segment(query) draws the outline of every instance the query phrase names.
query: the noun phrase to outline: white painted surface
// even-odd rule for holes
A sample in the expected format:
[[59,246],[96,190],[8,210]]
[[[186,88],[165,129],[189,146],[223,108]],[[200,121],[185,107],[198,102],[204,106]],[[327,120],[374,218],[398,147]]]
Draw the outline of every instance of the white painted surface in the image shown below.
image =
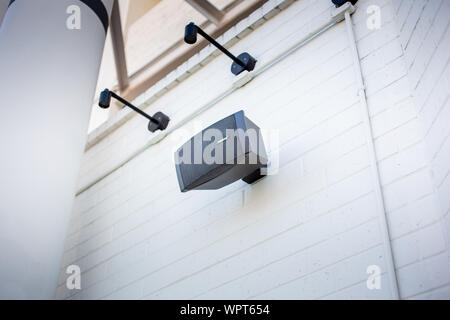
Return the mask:
[[0,0],[0,26],[1,26],[3,19],[4,16],[8,7],[10,0]]
[[[450,216],[450,129],[448,125],[450,117],[450,5],[450,1],[446,0],[431,1],[419,0],[417,1],[404,1],[395,3],[398,27],[400,31],[399,38],[404,54],[405,65],[407,69],[411,92],[420,124],[422,136],[426,147],[426,157],[431,170],[432,184],[435,193],[439,199],[440,208],[439,219],[437,223],[428,227],[438,233],[439,237],[425,239],[422,232],[410,235],[411,241],[426,242],[429,246],[442,247],[445,240],[449,248]],[[431,284],[425,281],[422,286],[431,290],[417,297],[448,297],[448,284],[440,288],[430,288]],[[404,273],[409,276],[418,269],[427,273],[428,263],[434,259],[428,259],[417,266],[413,265],[400,270],[400,276]],[[432,278],[439,278],[439,272],[435,271]],[[445,256],[441,259],[445,260]]]
[[[68,222],[73,204],[76,183],[89,119],[89,115],[105,38],[105,31],[100,21],[93,11],[80,2],[81,16],[81,30],[70,30],[66,28],[67,7],[74,2],[69,0],[59,1],[49,0],[29,1],[16,0],[8,9],[0,31],[0,85],[1,95],[0,118],[0,145],[3,153],[0,159],[0,261],[0,298],[53,298],[57,282]],[[106,7],[110,10],[112,1],[105,0]]]
[[[134,298],[138,299],[215,298],[323,299],[350,298],[366,299],[391,298],[386,276],[386,268],[368,159],[351,57],[344,23],[340,23],[307,45],[191,121],[77,196],[67,238],[62,270],[69,264],[78,264],[82,271],[82,291],[68,291],[64,285],[66,275],[62,271],[56,298],[89,299]],[[449,298],[450,264],[446,231],[449,227],[443,223],[440,196],[430,169],[428,146],[422,130],[422,121],[410,88],[410,74],[405,64],[407,55],[402,49],[397,0],[361,0],[353,17],[367,93],[384,198],[388,215],[401,298]],[[174,139],[182,131],[191,136],[206,126],[240,109],[244,109],[248,117],[262,128],[280,130],[280,171],[250,186],[240,181],[218,191],[180,193],[171,154],[186,138]],[[267,6],[283,2],[272,1],[235,27],[234,34],[247,34],[230,49],[234,52],[248,51],[263,63],[283,53],[314,29],[315,25],[329,18],[330,0],[298,0],[249,33],[238,28],[258,16],[271,16]],[[172,126],[198,107],[204,105],[232,86],[236,78],[229,73],[230,60],[222,54],[202,65],[175,86],[170,82],[206,53],[202,52],[151,89],[140,100],[151,100],[148,112],[163,111],[172,118]],[[121,162],[154,137],[146,131],[145,119],[133,117],[85,152],[79,183],[82,188]],[[382,27],[379,31],[366,28],[366,7],[373,4],[381,6]],[[368,265],[379,265],[383,274],[381,290],[367,290]],[[150,97],[158,91],[159,99]]]

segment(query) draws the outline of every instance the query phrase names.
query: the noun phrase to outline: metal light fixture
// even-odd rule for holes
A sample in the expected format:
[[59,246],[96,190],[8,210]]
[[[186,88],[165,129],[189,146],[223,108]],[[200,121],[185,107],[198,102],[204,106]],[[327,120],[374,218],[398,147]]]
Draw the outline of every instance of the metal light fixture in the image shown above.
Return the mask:
[[185,26],[185,34],[184,41],[189,44],[194,44],[197,40],[197,32],[234,61],[231,67],[231,71],[234,75],[238,75],[244,71],[244,70],[249,71],[253,70],[257,61],[256,59],[252,57],[249,53],[245,52],[241,54],[237,57],[231,53],[207,34],[199,27],[192,22]]
[[100,93],[99,106],[102,108],[106,109],[110,106],[111,98],[112,97],[116,99],[125,105],[129,107],[141,115],[149,119],[148,129],[150,132],[154,132],[159,129],[160,130],[165,130],[167,127],[170,120],[168,116],[161,112],[156,112],[153,117],[144,112],[113,92],[106,89]]

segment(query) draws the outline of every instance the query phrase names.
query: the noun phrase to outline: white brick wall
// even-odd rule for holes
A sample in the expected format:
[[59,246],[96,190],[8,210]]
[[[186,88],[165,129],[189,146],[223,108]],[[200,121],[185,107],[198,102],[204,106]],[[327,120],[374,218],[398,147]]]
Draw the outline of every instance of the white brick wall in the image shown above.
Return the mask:
[[[450,88],[450,28],[450,0],[440,0],[436,1],[424,0],[409,1],[404,0],[395,2],[394,8],[399,31],[399,39],[402,47],[412,95],[421,129],[421,134],[426,146],[425,154],[431,171],[432,184],[430,188],[439,202],[438,214],[432,219],[436,222],[426,229],[435,229],[434,237],[429,236],[418,233],[410,236],[412,241],[416,241],[419,245],[415,250],[417,256],[421,256],[421,260],[426,260],[427,256],[438,255],[435,259],[430,257],[429,261],[442,261],[443,265],[448,264],[448,256],[440,258],[437,251],[439,247],[443,252],[449,245],[450,219],[449,215],[450,209],[450,128],[447,123],[450,118],[450,104],[449,100]],[[448,297],[448,274],[446,283],[442,283],[435,290],[431,281],[420,282],[421,288],[428,289],[428,293],[417,296],[421,298],[434,298],[444,296]],[[438,267],[433,263],[422,262],[405,268],[404,272],[408,275],[420,268]],[[442,244],[447,243],[446,247]]]
[[[149,299],[184,298],[264,298],[311,299],[362,298],[391,298],[368,156],[348,40],[344,23],[340,23],[192,120],[133,158],[77,196],[66,245],[57,297],[76,299],[122,298]],[[427,138],[422,131],[422,114],[409,86],[411,76],[407,55],[402,46],[407,42],[397,26],[402,8],[395,0],[361,0],[353,17],[368,99],[401,296],[401,298],[449,298],[450,264],[440,200],[448,179],[443,179],[442,189],[436,189],[435,178],[431,176]],[[240,181],[217,191],[195,191],[184,194],[179,191],[172,158],[173,152],[184,140],[173,138],[183,130],[192,135],[208,125],[240,109],[261,128],[279,130],[280,171],[250,186]],[[328,19],[331,1],[298,0],[277,14],[244,37],[230,48],[234,52],[248,51],[257,58],[259,66],[278,56],[300,41],[321,21]],[[232,86],[235,79],[229,72],[230,60],[219,54],[171,89],[166,91],[146,109],[151,113],[159,109],[170,115],[173,125]],[[153,137],[146,130],[145,120],[135,116],[85,152],[79,186],[88,185],[129,157]],[[82,272],[82,291],[65,290],[65,267],[71,264],[80,265]],[[366,26],[366,6],[377,3],[382,9],[383,24],[381,30],[368,30]],[[368,290],[366,268],[374,263],[382,269],[382,290]],[[280,1],[270,2],[247,19],[251,25],[257,15],[261,16]],[[245,20],[222,37],[239,34]],[[150,92],[166,85],[168,80],[161,80]],[[206,54],[201,52],[181,70]]]

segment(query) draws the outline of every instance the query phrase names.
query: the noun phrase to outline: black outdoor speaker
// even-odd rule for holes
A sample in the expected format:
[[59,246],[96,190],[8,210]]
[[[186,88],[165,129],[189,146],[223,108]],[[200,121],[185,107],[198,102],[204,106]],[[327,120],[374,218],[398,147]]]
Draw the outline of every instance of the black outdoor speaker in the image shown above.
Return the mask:
[[337,8],[341,6],[347,2],[351,2],[352,5],[354,5],[359,1],[357,0],[332,0],[332,2]]
[[215,123],[193,137],[175,152],[175,162],[178,181],[182,192],[193,190],[213,190],[221,188],[240,179],[250,184],[263,177],[261,169],[266,168],[268,162],[265,148],[259,127],[246,117],[242,110]]

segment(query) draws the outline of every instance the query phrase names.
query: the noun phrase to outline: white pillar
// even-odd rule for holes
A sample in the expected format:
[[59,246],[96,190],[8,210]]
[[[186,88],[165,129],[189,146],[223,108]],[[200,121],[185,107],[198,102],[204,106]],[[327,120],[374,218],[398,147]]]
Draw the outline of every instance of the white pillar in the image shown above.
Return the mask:
[[[9,7],[0,30],[0,298],[7,299],[45,299],[54,297],[69,219],[72,208],[77,178],[86,138],[89,119],[105,40],[104,17],[108,20],[113,0],[15,0]],[[76,26],[76,16],[71,16],[77,11],[67,11],[72,4],[80,9],[80,29],[69,29],[66,24]]]
[[4,15],[5,14],[8,7],[9,1],[11,0],[0,0],[0,26],[1,26]]

